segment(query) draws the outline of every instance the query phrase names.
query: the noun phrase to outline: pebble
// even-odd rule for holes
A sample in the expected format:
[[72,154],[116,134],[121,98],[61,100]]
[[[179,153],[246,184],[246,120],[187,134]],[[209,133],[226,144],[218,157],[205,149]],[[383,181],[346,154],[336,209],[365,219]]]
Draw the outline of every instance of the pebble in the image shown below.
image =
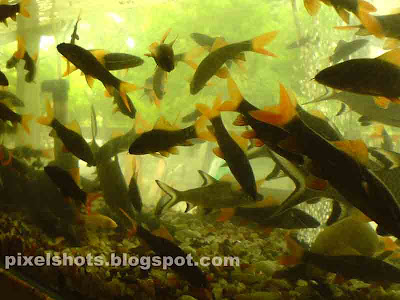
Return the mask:
[[195,300],[197,299],[189,295],[184,295],[180,297],[179,296],[178,300]]
[[274,262],[268,261],[260,261],[254,264],[255,271],[257,272],[263,272],[267,277],[272,276],[272,275],[276,270],[276,265]]
[[282,299],[282,297],[280,293],[274,292],[256,292],[252,293],[238,295],[235,299],[238,300],[278,300]]

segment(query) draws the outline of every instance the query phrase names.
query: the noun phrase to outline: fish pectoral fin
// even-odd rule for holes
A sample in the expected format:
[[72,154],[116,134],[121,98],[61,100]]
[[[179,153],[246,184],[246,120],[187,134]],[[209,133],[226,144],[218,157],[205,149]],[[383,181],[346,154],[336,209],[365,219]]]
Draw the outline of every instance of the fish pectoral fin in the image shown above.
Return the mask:
[[237,183],[237,182],[234,177],[230,174],[229,173],[224,175],[218,180],[221,181],[222,181],[230,183]]
[[160,151],[159,153],[164,157],[169,157],[170,153],[167,151]]
[[168,149],[168,152],[175,155],[179,154],[179,149],[176,147],[172,147]]
[[93,88],[94,82],[95,77],[94,79],[94,77],[88,74],[85,74],[85,76],[87,83],[90,88]]
[[347,24],[349,24],[349,20],[350,16],[349,12],[342,8],[336,7],[335,8],[335,9],[337,13],[343,21]]
[[326,189],[328,185],[328,181],[317,177],[311,174],[306,178],[306,184],[307,188],[313,189],[316,190],[324,190]]
[[248,146],[248,139],[239,135],[234,132],[230,132],[231,134],[232,139],[237,143],[244,153],[245,151],[246,153]]
[[230,75],[229,71],[227,67],[223,67],[221,68],[217,71],[215,75],[222,79],[225,79],[230,77]]
[[62,76],[64,77],[67,76],[76,70],[77,70],[77,67],[73,64],[71,62],[67,61],[67,68],[65,72],[64,72]]
[[375,104],[381,108],[386,109],[387,109],[391,101],[387,98],[386,97],[376,96],[378,97],[374,97]]
[[265,145],[265,144],[261,139],[255,138],[257,139],[253,139],[254,145],[256,147],[261,147]]
[[362,10],[360,10],[357,15],[360,20],[362,24],[368,32],[372,34],[376,37],[381,39],[385,36],[383,30],[381,23],[378,20],[375,16],[371,15],[367,12]]
[[64,143],[62,147],[62,152],[66,153],[70,152],[66,147]]
[[254,130],[248,130],[243,132],[242,131],[241,137],[245,138],[246,139],[252,139],[256,137],[256,134]]
[[244,126],[248,125],[248,122],[245,116],[241,114],[237,116],[233,123],[233,125],[238,126]]
[[213,147],[213,152],[214,154],[222,159],[224,159],[224,156],[220,148],[218,147],[214,148]]
[[233,208],[223,208],[222,207],[220,216],[215,220],[218,222],[224,222],[232,218],[235,214],[235,209]]
[[319,12],[320,8],[320,4],[319,0],[304,0],[304,5],[306,9],[310,16],[314,16]]

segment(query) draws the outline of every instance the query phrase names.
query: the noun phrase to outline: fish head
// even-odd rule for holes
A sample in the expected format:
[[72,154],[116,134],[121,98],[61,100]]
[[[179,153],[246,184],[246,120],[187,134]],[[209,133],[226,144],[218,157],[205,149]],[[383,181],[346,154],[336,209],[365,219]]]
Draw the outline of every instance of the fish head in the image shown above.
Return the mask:
[[171,46],[167,44],[162,44],[157,47],[157,48],[155,52],[155,56],[154,59],[155,59],[158,66],[167,72],[171,72],[175,67],[174,54],[174,52]]

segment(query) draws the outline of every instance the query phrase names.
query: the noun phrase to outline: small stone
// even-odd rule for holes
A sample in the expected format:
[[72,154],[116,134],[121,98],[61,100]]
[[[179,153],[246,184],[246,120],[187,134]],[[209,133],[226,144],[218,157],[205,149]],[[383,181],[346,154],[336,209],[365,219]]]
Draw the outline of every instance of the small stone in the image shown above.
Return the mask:
[[254,264],[254,265],[256,272],[263,272],[267,277],[272,276],[272,275],[276,270],[276,265],[274,262],[268,261],[260,261]]
[[274,292],[255,292],[253,293],[243,294],[239,295],[234,299],[238,300],[280,300],[282,297],[280,293]]
[[195,300],[197,299],[189,295],[184,295],[180,297],[179,296],[178,300]]

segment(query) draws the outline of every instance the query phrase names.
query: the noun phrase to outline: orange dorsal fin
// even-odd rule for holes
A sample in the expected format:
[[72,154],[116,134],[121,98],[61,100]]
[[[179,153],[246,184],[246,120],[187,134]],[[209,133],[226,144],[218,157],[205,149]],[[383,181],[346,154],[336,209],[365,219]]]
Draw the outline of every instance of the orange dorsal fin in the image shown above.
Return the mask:
[[228,45],[228,44],[224,38],[220,37],[219,37],[217,38],[216,38],[211,48],[210,52],[216,51],[218,49],[227,45]]
[[280,104],[278,105],[265,107],[264,110],[251,111],[250,114],[253,117],[258,120],[269,123],[279,126],[283,126],[290,122],[297,114],[296,109],[296,105],[297,101],[295,97],[291,99],[288,92],[282,84],[280,84]]
[[81,129],[79,123],[75,120],[73,121],[66,126],[69,129],[81,135],[82,135]]
[[164,116],[160,116],[155,125],[153,129],[158,129],[167,130],[169,131],[176,130],[165,118]]
[[393,64],[397,66],[400,66],[400,49],[394,49],[379,56],[375,59],[379,59]]
[[332,142],[336,147],[345,152],[362,164],[366,165],[368,162],[368,149],[365,143],[361,140],[345,140],[343,141],[336,141]]
[[90,51],[93,56],[95,56],[98,61],[104,66],[105,64],[105,58],[104,60],[105,55],[109,53],[108,51],[101,49],[95,49],[97,50],[92,50]]

